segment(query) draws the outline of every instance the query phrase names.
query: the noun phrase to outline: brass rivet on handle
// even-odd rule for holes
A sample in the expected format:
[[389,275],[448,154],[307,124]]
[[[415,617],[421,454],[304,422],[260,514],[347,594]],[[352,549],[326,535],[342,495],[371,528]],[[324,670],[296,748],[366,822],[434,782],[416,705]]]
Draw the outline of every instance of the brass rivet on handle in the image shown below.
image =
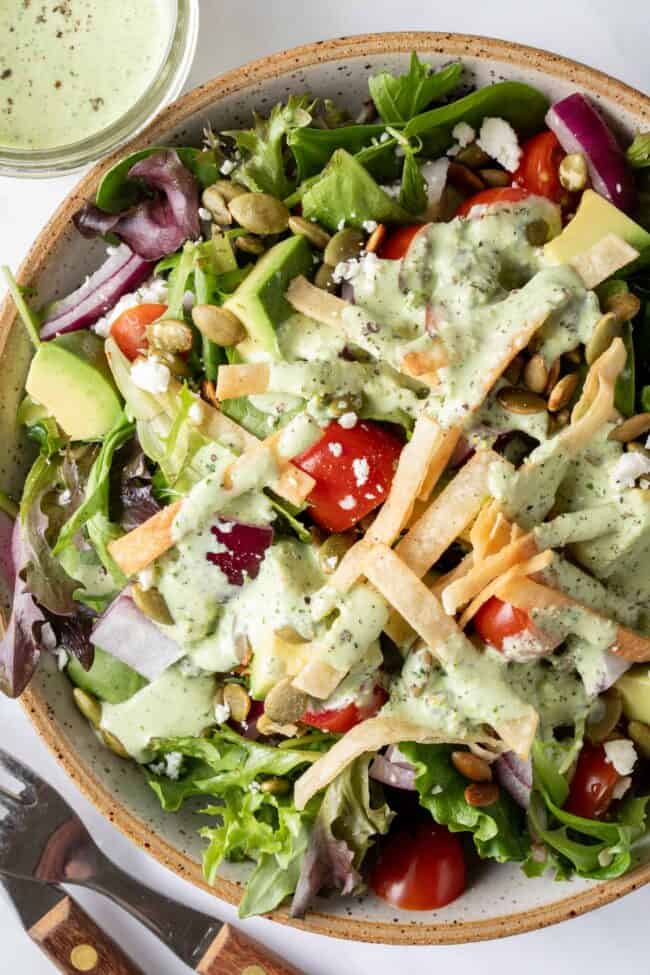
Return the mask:
[[258,965],[250,965],[243,969],[241,975],[268,975],[265,969]]
[[82,944],[74,947],[70,954],[70,961],[72,965],[77,971],[84,972],[90,972],[95,968],[98,962],[99,958],[97,951],[92,945],[86,944]]

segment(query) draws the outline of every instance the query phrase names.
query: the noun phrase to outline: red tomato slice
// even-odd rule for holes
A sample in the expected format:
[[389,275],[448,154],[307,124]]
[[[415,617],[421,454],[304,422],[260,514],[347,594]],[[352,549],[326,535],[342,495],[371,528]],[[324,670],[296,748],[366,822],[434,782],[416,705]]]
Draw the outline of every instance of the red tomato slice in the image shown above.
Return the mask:
[[527,189],[532,194],[544,196],[558,204],[567,194],[561,185],[558,172],[560,163],[566,154],[560,145],[556,135],[550,131],[545,131],[531,138],[523,146],[523,152],[520,164],[513,177],[513,185]]
[[371,699],[365,704],[360,706],[353,702],[341,708],[335,709],[326,709],[319,711],[306,711],[300,719],[302,723],[330,732],[343,734],[362,721],[374,716],[381,708],[388,699],[387,692],[378,684],[374,689]]
[[311,506],[309,512],[316,522],[330,532],[344,532],[383,502],[391,486],[395,468],[403,445],[401,440],[380,425],[371,421],[357,421],[353,427],[345,428],[336,420],[328,426],[320,440],[301,455],[293,459],[293,463],[314,478],[316,483],[308,499]]
[[414,224],[400,227],[392,231],[385,241],[383,242],[378,251],[378,256],[383,259],[398,260],[404,257],[412,240],[423,226],[423,224]]
[[531,194],[529,190],[516,186],[498,187],[484,190],[468,198],[457,208],[455,216],[466,217],[474,206],[479,205],[483,205],[488,206],[493,204],[511,202],[519,202],[525,199]]
[[505,638],[519,634],[526,630],[533,628],[532,620],[527,613],[502,600],[494,595],[482,605],[474,617],[474,626],[482,640],[500,651],[503,649],[503,642]]
[[379,854],[370,876],[370,886],[376,895],[396,907],[411,910],[430,910],[442,907],[454,900],[464,892],[466,884],[466,875],[463,851],[459,839],[444,827],[431,822],[423,822],[414,827],[402,828],[380,841]]
[[604,746],[585,744],[580,752],[575,773],[571,782],[569,795],[564,807],[570,813],[588,819],[597,819],[604,815],[612,802],[614,790],[620,777],[613,765],[608,761]]
[[122,312],[111,325],[110,334],[124,355],[132,362],[147,349],[146,327],[164,314],[167,309],[167,305],[153,303],[137,305]]

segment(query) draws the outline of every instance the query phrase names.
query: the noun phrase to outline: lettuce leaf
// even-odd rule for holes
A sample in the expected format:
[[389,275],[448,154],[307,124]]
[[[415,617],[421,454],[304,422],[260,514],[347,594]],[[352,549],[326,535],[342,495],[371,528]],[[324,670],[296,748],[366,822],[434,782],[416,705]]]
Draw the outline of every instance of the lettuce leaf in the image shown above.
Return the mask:
[[420,804],[430,812],[436,822],[446,826],[453,832],[471,832],[479,857],[495,859],[499,862],[524,860],[528,854],[529,842],[523,811],[505,791],[501,790],[499,799],[489,807],[470,807],[463,795],[468,781],[456,770],[451,761],[452,746],[442,745],[421,745],[409,743],[400,745],[400,750],[414,767],[416,772],[415,785],[420,797]]
[[421,61],[416,53],[412,52],[409,70],[406,74],[396,76],[385,72],[371,77],[368,82],[370,94],[383,121],[392,124],[409,121],[412,117],[423,111],[432,101],[441,99],[457,87],[463,70],[461,62],[454,62],[435,72],[432,66]]

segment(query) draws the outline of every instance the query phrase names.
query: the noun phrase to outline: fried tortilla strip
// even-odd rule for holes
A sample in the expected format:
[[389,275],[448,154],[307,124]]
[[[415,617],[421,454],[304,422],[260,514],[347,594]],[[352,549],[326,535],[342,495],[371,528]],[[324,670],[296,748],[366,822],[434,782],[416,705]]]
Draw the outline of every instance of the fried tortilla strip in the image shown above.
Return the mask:
[[601,238],[598,242],[587,250],[577,255],[569,262],[581,278],[586,288],[593,289],[619,270],[639,257],[639,252],[616,234],[610,233]]
[[292,682],[294,687],[320,700],[324,700],[332,694],[345,676],[345,672],[341,672],[326,662],[318,660],[313,660],[306,664]]
[[513,566],[536,555],[539,549],[533,533],[523,536],[480,561],[475,558],[473,567],[464,577],[449,584],[442,594],[442,604],[448,615],[453,616],[476,596],[492,581],[503,574]]
[[459,626],[464,629],[485,602],[500,591],[503,585],[516,576],[531,576],[543,571],[551,565],[553,558],[553,552],[548,549],[535,556],[513,566],[483,589],[471,602],[462,615],[459,621]]
[[[594,616],[602,616],[591,608],[583,606],[565,593],[525,577],[515,577],[504,581],[495,591],[495,595],[520,609],[531,612],[537,609],[580,607]],[[642,662],[650,660],[650,638],[621,625],[617,625],[616,643],[609,648],[611,653],[634,662]]]
[[444,470],[445,470],[460,438],[461,434],[460,428],[453,428],[442,431],[442,438],[439,448],[430,462],[428,470],[418,494],[418,500],[427,501]]
[[343,321],[343,312],[349,303],[312,284],[303,276],[298,276],[292,280],[286,293],[286,298],[295,310],[317,321],[334,327],[341,330],[344,328]]
[[227,400],[240,397],[265,393],[268,389],[270,377],[270,369],[267,363],[250,363],[248,364],[221,365],[218,370],[216,393],[218,400]]

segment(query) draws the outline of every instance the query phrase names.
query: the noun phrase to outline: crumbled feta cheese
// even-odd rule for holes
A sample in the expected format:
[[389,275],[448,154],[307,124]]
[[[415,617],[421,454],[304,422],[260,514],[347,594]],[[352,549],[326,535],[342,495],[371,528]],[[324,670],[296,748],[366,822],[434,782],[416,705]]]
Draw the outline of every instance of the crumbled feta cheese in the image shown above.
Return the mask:
[[485,118],[482,124],[477,144],[489,155],[503,166],[508,172],[513,172],[517,169],[522,153],[516,133],[508,121],[501,118]]
[[230,718],[230,709],[228,703],[222,702],[224,703],[216,703],[214,707],[214,712],[215,718],[218,724],[223,724]]
[[442,793],[443,791],[443,787],[439,784],[437,784],[432,787],[430,791],[432,795],[438,795]]
[[345,225],[345,219],[341,218],[337,225],[337,231],[340,231],[344,229]]
[[363,229],[368,233],[371,233],[376,230],[378,225],[377,221],[373,220],[365,220],[362,225]]
[[70,489],[64,489],[58,496],[57,500],[60,505],[67,505],[70,501],[72,496]]
[[379,143],[384,143],[390,140],[390,136],[388,132],[384,131],[379,138]]
[[646,457],[641,451],[629,451],[621,455],[614,468],[613,475],[615,485],[618,489],[625,488],[633,488],[637,478],[650,473],[650,458]]
[[254,792],[259,792],[261,788],[260,783],[255,780],[253,780],[249,785],[249,791]]
[[164,760],[165,764],[163,774],[170,779],[175,780],[179,778],[181,768],[183,760],[183,755],[179,752],[171,752],[166,755]]
[[150,565],[141,570],[138,574],[138,582],[142,590],[146,591],[152,588],[155,582],[155,569],[153,565]]
[[337,556],[328,556],[325,560],[327,567],[332,569],[332,570],[336,568],[339,560]]
[[328,449],[331,454],[335,457],[341,457],[343,450],[342,444],[338,442],[332,442],[328,444]]
[[359,271],[359,261],[353,258],[347,261],[340,262],[336,265],[332,274],[332,278],[336,283],[340,283],[343,281],[349,281],[353,279]]
[[185,311],[190,311],[196,302],[196,297],[193,291],[188,290],[184,292],[183,301],[183,307]]
[[452,136],[459,144],[462,149],[477,139],[476,138],[476,133],[473,127],[466,122],[462,121],[454,126],[452,130]]
[[622,776],[616,784],[611,795],[613,799],[620,799],[625,795],[631,786],[632,781],[631,776]]
[[346,495],[343,499],[339,501],[339,505],[342,509],[347,511],[351,510],[356,506],[356,502],[355,498],[351,495]]
[[345,413],[338,418],[338,423],[342,428],[347,429],[352,429],[356,425],[357,421],[357,417],[356,413],[350,411]]
[[449,164],[449,159],[442,157],[436,160],[426,162],[421,167],[421,172],[427,186],[427,196],[430,205],[435,205],[440,201],[447,179]]
[[636,751],[633,742],[628,739],[617,739],[603,743],[608,762],[615,768],[619,775],[624,776],[630,775],[633,770],[637,757]]
[[171,375],[169,368],[163,363],[154,357],[150,357],[137,360],[132,364],[130,372],[132,381],[138,388],[151,393],[165,393],[169,386]]
[[198,400],[192,404],[188,412],[188,417],[192,423],[199,425],[203,422],[203,408],[201,402]]
[[604,868],[608,867],[612,863],[613,859],[613,854],[610,849],[604,849],[599,852],[598,857],[598,861],[600,866]]
[[391,184],[385,184],[381,187],[387,195],[388,195],[392,198],[398,198],[401,192],[401,182],[395,182]]
[[202,206],[198,208],[198,214],[201,220],[208,221],[212,221],[212,215],[208,209]]
[[453,143],[447,150],[447,156],[451,157],[455,157],[460,151],[462,147],[457,143]]
[[123,295],[115,305],[115,306],[93,324],[92,330],[101,337],[106,338],[109,334],[112,323],[125,311],[130,308],[142,303],[167,303],[168,288],[166,280],[160,276],[151,276],[134,292]]
[[220,168],[221,173],[226,176],[230,175],[236,167],[236,164],[233,160],[225,159]]
[[63,671],[66,667],[69,660],[69,656],[65,649],[59,646],[56,651],[57,667],[59,671]]
[[502,652],[505,659],[520,662],[524,662],[536,659],[544,654],[547,648],[543,646],[535,633],[528,630],[524,630],[516,634],[504,637],[502,645]]
[[364,456],[363,458],[353,458],[352,467],[357,487],[361,487],[365,485],[369,476],[369,465],[367,460]]
[[374,500],[376,499],[376,495],[371,493],[364,493],[364,498],[368,500]]
[[232,532],[234,526],[234,522],[217,519],[216,523],[216,527],[219,532],[223,534],[227,534]]

